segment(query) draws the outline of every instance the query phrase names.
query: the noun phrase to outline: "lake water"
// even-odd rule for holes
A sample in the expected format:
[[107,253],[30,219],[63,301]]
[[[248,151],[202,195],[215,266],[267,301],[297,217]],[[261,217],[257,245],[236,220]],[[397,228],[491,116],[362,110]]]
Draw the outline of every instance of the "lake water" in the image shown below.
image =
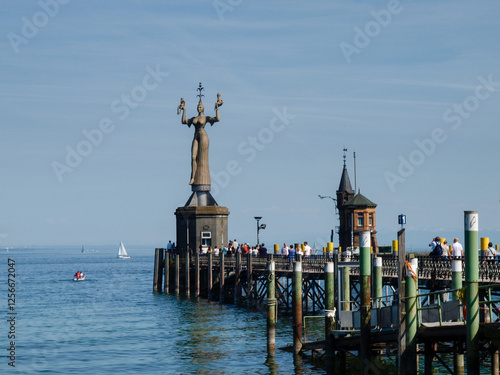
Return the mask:
[[[120,260],[116,257],[118,247],[100,247],[96,252],[81,253],[77,248],[18,249],[0,250],[0,273],[2,322],[0,326],[0,346],[2,350],[0,368],[0,374],[251,374],[326,374],[325,370],[307,358],[296,358],[289,352],[277,350],[274,359],[268,359],[266,349],[266,318],[265,313],[244,308],[165,294],[152,294],[154,249],[138,248],[127,249],[132,259]],[[276,348],[284,347],[292,343],[292,324],[290,318],[280,316],[276,329]],[[9,258],[15,270],[15,305],[8,297]],[[377,363],[373,370],[379,374],[390,374],[395,372],[392,365]],[[84,271],[87,279],[82,282],[73,282],[73,274],[78,270]],[[15,362],[9,357],[12,352],[10,341],[15,341],[14,348]],[[436,373],[446,374],[445,370],[436,363]],[[489,373],[487,359],[481,373]]]
[[[295,362],[291,353],[277,350],[274,361],[268,362],[266,350],[266,318],[264,313],[234,306],[161,294],[152,294],[154,249],[127,249],[132,259],[120,260],[116,258],[117,248],[106,247],[96,252],[81,253],[79,249],[20,249],[0,250],[0,282],[2,286],[0,340],[2,351],[0,373],[25,374],[281,374],[325,374],[324,370],[305,360]],[[277,348],[292,343],[291,325],[288,319],[279,319],[276,335]],[[9,305],[7,294],[8,259],[15,260],[15,305]],[[15,367],[8,366],[10,341],[15,341]],[[77,269],[87,274],[84,282],[74,282],[72,278]],[[7,337],[14,328],[15,340]],[[6,320],[15,316],[14,326]]]

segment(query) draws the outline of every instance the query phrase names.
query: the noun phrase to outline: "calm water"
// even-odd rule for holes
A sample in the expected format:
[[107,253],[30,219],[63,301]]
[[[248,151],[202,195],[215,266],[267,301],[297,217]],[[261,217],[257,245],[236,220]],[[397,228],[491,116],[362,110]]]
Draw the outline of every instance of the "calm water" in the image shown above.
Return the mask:
[[[167,295],[153,295],[152,290],[154,249],[127,249],[132,259],[120,260],[116,258],[117,248],[108,247],[82,254],[79,249],[22,249],[0,250],[0,309],[2,316],[0,327],[0,345],[2,349],[0,368],[0,374],[161,374],[326,374],[324,370],[307,359],[294,359],[291,353],[278,350],[273,361],[267,360],[266,345],[266,318],[264,313],[228,305]],[[280,316],[276,333],[276,347],[284,347],[292,342],[292,325],[290,319]],[[7,276],[9,258],[15,260],[16,297],[14,315],[9,315]],[[7,320],[15,315],[15,368],[8,365],[10,324]],[[393,366],[377,363],[373,369],[377,374],[394,374]],[[85,272],[87,280],[75,283],[71,277],[78,269]],[[445,370],[436,363],[436,373],[445,374]],[[490,373],[486,365],[481,372],[485,374]]]
[[[277,350],[274,363],[268,363],[266,351],[266,319],[263,313],[201,300],[195,301],[170,295],[153,295],[152,290],[154,249],[127,249],[132,259],[120,260],[116,258],[117,249],[107,247],[94,253],[82,253],[77,249],[22,249],[0,250],[0,270],[2,323],[0,327],[1,358],[0,373],[38,374],[198,374],[325,374],[324,370],[305,360],[294,363],[292,354]],[[8,258],[15,259],[16,302],[15,307],[15,368],[8,365],[9,335],[7,286]],[[277,347],[285,346],[292,341],[291,323],[281,318],[277,328],[276,341]],[[83,270],[88,280],[75,283],[71,278],[77,270]]]

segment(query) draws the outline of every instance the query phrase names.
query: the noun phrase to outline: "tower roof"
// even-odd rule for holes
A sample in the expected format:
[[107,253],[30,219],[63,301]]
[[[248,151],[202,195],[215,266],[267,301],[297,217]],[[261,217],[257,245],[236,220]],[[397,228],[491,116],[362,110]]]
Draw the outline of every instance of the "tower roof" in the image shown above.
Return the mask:
[[347,202],[343,205],[345,206],[356,207],[374,207],[378,206],[360,193],[358,193],[352,198]]
[[345,164],[344,165],[340,182],[338,190],[338,192],[347,192],[351,194],[354,194],[354,190],[352,188],[350,180],[348,174]]

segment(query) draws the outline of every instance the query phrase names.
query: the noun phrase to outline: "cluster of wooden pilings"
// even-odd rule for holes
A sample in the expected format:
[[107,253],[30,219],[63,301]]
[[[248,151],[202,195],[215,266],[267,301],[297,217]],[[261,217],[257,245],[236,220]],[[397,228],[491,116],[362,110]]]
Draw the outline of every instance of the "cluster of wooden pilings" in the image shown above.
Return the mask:
[[[360,257],[341,262],[337,255],[316,260],[298,256],[294,259],[269,256],[265,257],[237,254],[233,256],[206,256],[170,253],[163,249],[155,249],[154,292],[180,293],[226,302],[265,307],[267,312],[267,347],[270,355],[275,355],[275,331],[279,305],[281,312],[291,307],[293,323],[293,353],[298,354],[321,344],[310,345],[303,341],[304,312],[316,309],[325,315],[325,338],[322,347],[329,371],[345,372],[346,352],[358,356],[362,373],[372,373],[374,360],[377,355],[396,356],[399,374],[417,374],[419,369],[418,360],[423,355],[425,374],[432,374],[434,362],[438,361],[453,374],[479,374],[481,358],[490,354],[492,373],[497,374],[499,365],[500,324],[495,323],[491,304],[484,304],[489,310],[489,314],[480,311],[479,288],[480,277],[479,273],[477,212],[468,210],[465,214],[465,279],[462,272],[463,260],[456,259],[451,262],[451,274],[447,270],[450,260],[439,263],[429,261],[423,257],[410,259],[405,255],[404,228],[398,234],[399,252],[389,258],[374,257],[371,251],[369,231],[360,235]],[[451,278],[451,291],[462,291],[467,317],[466,321],[453,322],[441,316],[442,307],[438,292],[427,293],[429,299],[437,298],[437,305],[422,307],[419,286],[420,277],[433,278],[435,268],[444,270],[440,277]],[[397,278],[394,303],[397,310],[397,323],[390,329],[374,328],[372,316],[378,317],[383,285],[388,279],[392,286]],[[359,286],[358,313],[360,317],[360,327],[346,329],[342,318],[351,307],[349,300],[353,279]],[[423,310],[432,308],[439,310],[439,324],[434,326],[420,322]],[[445,364],[439,355],[444,352],[453,353],[453,364]],[[315,300],[315,287],[321,291],[321,301]],[[419,272],[419,258],[425,268],[425,272]],[[456,292],[452,294],[455,301],[460,297]],[[486,323],[480,325],[480,315]],[[441,319],[450,321],[442,324]],[[497,262],[492,268],[499,267]]]

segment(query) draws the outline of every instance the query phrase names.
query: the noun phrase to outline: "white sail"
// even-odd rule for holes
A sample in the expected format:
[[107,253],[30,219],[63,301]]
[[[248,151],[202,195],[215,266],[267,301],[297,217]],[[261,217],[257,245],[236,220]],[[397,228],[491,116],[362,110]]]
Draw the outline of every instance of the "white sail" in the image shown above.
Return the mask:
[[120,244],[118,254],[118,258],[127,259],[125,258],[130,258],[127,253],[122,241]]

